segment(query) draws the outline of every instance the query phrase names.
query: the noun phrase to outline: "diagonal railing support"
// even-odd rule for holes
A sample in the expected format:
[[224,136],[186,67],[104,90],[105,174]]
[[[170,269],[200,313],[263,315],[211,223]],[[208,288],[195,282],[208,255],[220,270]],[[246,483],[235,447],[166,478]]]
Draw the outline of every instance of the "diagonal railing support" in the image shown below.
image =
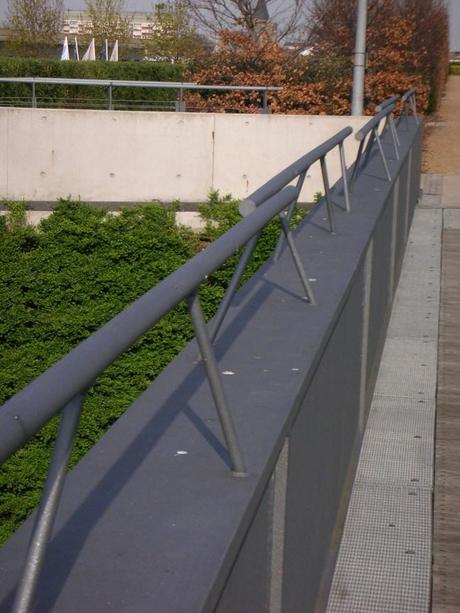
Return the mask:
[[[285,218],[288,224],[289,225],[296,206],[297,206],[298,202],[304,183],[307,173],[309,169],[308,168],[299,175],[296,186],[296,197],[293,201],[289,206],[287,210],[287,214]],[[274,262],[279,261],[278,260],[281,255],[284,243],[285,237],[283,232],[279,238],[275,249],[274,256]]]
[[253,237],[251,238],[245,246],[240,259],[236,267],[226,291],[211,325],[210,338],[212,344],[215,341],[227,313],[230,307],[236,293],[245,270],[256,248],[260,233],[258,233]]
[[222,382],[215,355],[207,329],[200,301],[196,291],[187,298],[187,304],[193,326],[203,362],[206,369],[209,384],[216,408],[229,455],[230,456],[232,472],[234,476],[246,476],[246,471],[232,417],[227,402]]
[[326,203],[328,215],[329,226],[331,234],[336,234],[336,229],[335,218],[332,205],[332,201],[330,191],[329,179],[328,176],[327,167],[324,156],[320,158],[321,170],[325,192]]
[[343,142],[339,144],[339,150],[341,169],[341,173],[343,185],[343,190],[345,202],[345,206],[347,213],[351,212],[351,206],[350,191],[348,183],[346,163],[344,147]]
[[39,578],[43,565],[48,544],[59,504],[65,478],[65,475],[72,449],[84,399],[84,394],[78,394],[63,410],[61,422],[47,476],[30,543],[22,576],[17,591],[12,613],[29,613],[33,607],[33,602]]
[[391,182],[391,174],[389,168],[388,163],[383,147],[380,136],[379,135],[377,129],[374,129],[374,134],[378,147],[381,157],[382,161],[388,181]]
[[305,296],[310,304],[314,305],[316,304],[312,290],[307,277],[301,260],[299,255],[288,223],[287,214],[283,212],[279,216],[280,223],[284,237],[288,245],[294,263],[302,285],[305,292]]

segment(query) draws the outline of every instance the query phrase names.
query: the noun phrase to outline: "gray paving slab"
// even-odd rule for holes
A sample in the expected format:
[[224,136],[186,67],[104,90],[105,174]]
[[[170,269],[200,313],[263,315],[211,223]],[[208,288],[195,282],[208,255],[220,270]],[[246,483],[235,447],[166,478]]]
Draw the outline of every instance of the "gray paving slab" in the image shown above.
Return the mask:
[[430,339],[436,341],[438,334],[438,308],[435,310],[418,309],[407,306],[399,308],[397,313],[391,320],[387,334],[388,338],[422,338],[426,340]]
[[460,208],[458,209],[447,209],[443,211],[443,215],[444,227],[446,229],[460,229]]
[[431,561],[431,492],[415,488],[374,485],[360,483],[355,485],[349,509],[340,553],[341,559],[336,571],[328,607],[329,613],[419,613],[429,610]]
[[[415,214],[391,317],[372,404],[369,415],[328,605],[328,613],[427,613],[430,609],[431,581],[431,551],[433,471],[439,299],[442,210],[417,210]],[[433,191],[439,188],[439,178],[427,177],[425,181]]]
[[421,175],[421,187],[423,191],[423,194],[434,195],[440,195],[442,191],[443,176],[438,174],[426,173]]
[[447,175],[443,177],[442,198],[442,206],[446,208],[460,208],[460,175]]
[[367,424],[366,431],[355,483],[372,483],[387,486],[395,485],[422,488],[430,490],[433,486],[433,451],[435,404],[434,400],[422,401],[412,399],[377,396],[374,400],[374,405]]
[[434,397],[436,386],[437,341],[432,339],[396,338],[389,337],[386,341],[375,391],[376,395],[425,399]]
[[418,201],[418,207],[423,208],[430,209],[437,208],[441,208],[442,204],[441,199],[441,195],[422,194],[422,198]]

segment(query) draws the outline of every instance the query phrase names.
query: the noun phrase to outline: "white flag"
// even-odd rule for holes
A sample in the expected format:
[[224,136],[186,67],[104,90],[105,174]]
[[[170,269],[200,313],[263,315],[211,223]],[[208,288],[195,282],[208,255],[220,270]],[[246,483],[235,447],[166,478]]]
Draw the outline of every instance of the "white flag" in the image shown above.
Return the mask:
[[63,43],[63,46],[61,54],[61,60],[64,61],[70,60],[69,49],[68,40],[67,36],[66,36]]
[[96,60],[95,45],[95,39],[93,38],[90,43],[87,50],[82,58],[82,61],[92,61]]
[[79,49],[78,44],[77,37],[75,37],[75,58],[78,62],[80,60],[79,53]]
[[114,61],[118,62],[118,40],[116,40],[110,56],[110,61]]

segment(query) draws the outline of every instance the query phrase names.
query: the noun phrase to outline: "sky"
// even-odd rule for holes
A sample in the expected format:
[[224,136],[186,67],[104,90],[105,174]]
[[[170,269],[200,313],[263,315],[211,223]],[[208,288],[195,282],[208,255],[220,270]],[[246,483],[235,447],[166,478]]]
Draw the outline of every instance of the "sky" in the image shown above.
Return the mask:
[[[460,0],[448,0],[450,11],[450,44],[451,50],[456,50],[460,51]],[[150,11],[155,0],[125,0],[125,6],[128,11]],[[69,9],[81,9],[85,8],[85,0],[65,0],[65,6]],[[7,4],[7,0],[0,0],[0,21],[4,20]]]

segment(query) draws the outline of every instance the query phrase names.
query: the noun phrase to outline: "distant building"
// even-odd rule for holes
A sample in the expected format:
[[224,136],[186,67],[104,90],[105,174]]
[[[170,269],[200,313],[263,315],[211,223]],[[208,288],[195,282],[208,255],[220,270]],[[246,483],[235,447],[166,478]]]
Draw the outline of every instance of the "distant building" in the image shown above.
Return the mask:
[[[62,34],[69,36],[77,36],[86,34],[91,26],[91,21],[87,11],[66,10],[64,14]],[[155,27],[152,17],[149,13],[142,12],[132,13],[123,15],[128,18],[130,30],[130,34],[133,39],[145,39],[150,36]]]

